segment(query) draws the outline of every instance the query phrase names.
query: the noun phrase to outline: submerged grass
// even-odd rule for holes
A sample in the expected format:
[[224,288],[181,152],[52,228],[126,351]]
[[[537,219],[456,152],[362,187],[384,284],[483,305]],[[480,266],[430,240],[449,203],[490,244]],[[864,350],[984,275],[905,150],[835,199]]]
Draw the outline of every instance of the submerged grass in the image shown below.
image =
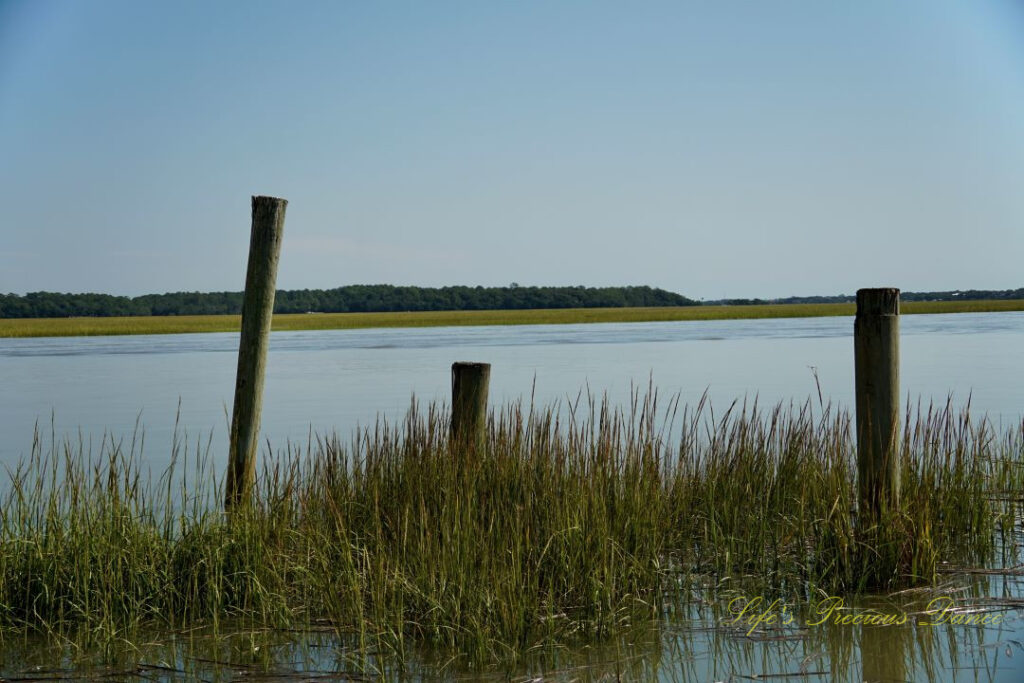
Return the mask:
[[[643,322],[843,316],[855,314],[855,303],[833,304],[770,304],[743,306],[709,305],[703,306],[505,310],[299,314],[278,314],[273,317],[273,330],[306,330],[411,327]],[[81,336],[234,332],[240,330],[240,315],[184,315],[178,316],[85,317],[35,319],[0,319],[0,337]],[[903,314],[1024,311],[1024,300],[965,300],[961,301],[904,302],[901,307]]]
[[591,399],[541,412],[515,404],[493,414],[484,453],[450,448],[445,411],[412,409],[402,425],[377,424],[343,445],[337,438],[319,439],[265,458],[252,508],[226,519],[220,511],[221,491],[206,448],[176,440],[171,467],[156,479],[140,471],[139,444],[107,441],[94,459],[83,444],[65,441],[47,449],[38,437],[29,460],[12,473],[0,506],[0,638],[9,639],[32,632],[72,643],[129,639],[140,630],[169,631],[228,622],[260,629],[324,626],[362,651],[404,658],[413,644],[460,651],[473,662],[506,661],[539,644],[599,638],[660,615],[694,578],[752,577],[773,591],[840,594],[929,583],[949,564],[979,566],[994,561],[1000,533],[1015,529],[1012,500],[1021,496],[1023,425],[998,435],[988,423],[934,407],[908,414],[902,440],[904,492],[899,507],[874,530],[857,528],[854,451],[848,414],[825,406],[777,406],[767,411],[738,404],[719,416],[705,405],[680,409],[673,400],[661,408],[653,392],[620,411]]

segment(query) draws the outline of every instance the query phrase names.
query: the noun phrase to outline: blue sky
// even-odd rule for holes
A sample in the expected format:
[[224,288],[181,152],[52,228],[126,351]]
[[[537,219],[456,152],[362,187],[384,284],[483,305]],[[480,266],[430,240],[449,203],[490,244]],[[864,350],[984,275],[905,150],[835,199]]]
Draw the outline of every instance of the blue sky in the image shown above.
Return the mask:
[[184,2],[0,0],[0,291],[142,292],[236,290],[243,288],[251,194],[271,194],[290,200],[278,284],[282,288],[326,288],[355,283],[502,285],[655,285],[698,298],[846,293],[865,286],[897,286],[907,290],[1024,287],[1024,8],[1008,0],[808,2]]

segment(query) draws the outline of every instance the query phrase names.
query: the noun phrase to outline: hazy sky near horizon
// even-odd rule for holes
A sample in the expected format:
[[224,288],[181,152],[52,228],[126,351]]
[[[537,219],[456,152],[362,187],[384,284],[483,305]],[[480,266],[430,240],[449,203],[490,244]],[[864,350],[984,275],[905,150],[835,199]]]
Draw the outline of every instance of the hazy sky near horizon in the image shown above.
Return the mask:
[[647,284],[702,298],[850,293],[864,286],[896,286],[908,290],[1024,287],[1024,7],[1012,0],[866,0],[854,2],[221,2],[0,0],[0,292],[57,291],[115,293],[240,290],[244,283],[251,194],[269,194],[289,199],[278,286],[287,289],[378,283],[426,285],[604,285]]

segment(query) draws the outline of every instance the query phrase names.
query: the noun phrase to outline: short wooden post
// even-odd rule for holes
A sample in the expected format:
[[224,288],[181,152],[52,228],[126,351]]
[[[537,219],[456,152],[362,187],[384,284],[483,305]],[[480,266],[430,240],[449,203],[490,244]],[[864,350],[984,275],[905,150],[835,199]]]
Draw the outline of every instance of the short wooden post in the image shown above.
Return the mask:
[[255,195],[252,199],[252,220],[250,246],[241,321],[241,331],[225,493],[225,509],[229,511],[248,502],[255,477],[255,462],[261,418],[262,398],[267,352],[275,297],[276,275],[280,252],[287,200]]
[[900,494],[899,446],[899,289],[893,288],[860,289],[857,293],[857,309],[854,327],[856,411],[859,489],[861,517],[868,525],[877,520],[885,505],[898,503]]
[[470,446],[482,451],[486,442],[486,427],[487,405],[489,386],[490,364],[477,362],[455,362],[452,366],[452,401],[451,434],[453,442],[463,446]]

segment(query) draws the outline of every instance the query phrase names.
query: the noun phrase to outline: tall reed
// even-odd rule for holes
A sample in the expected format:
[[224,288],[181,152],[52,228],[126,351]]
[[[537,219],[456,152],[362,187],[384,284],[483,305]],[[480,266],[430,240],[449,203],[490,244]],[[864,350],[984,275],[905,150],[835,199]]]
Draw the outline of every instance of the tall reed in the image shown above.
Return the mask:
[[328,627],[361,648],[404,656],[411,644],[458,649],[475,661],[509,660],[531,645],[603,637],[635,621],[655,619],[678,594],[679,576],[751,577],[777,591],[847,593],[932,582],[943,563],[978,565],[994,561],[1000,529],[1014,526],[1007,490],[1020,500],[1024,425],[997,434],[988,422],[934,407],[908,412],[902,440],[903,490],[900,506],[875,530],[857,527],[854,456],[849,414],[826,405],[779,405],[766,410],[737,403],[718,416],[705,403],[683,408],[650,392],[617,409],[592,397],[539,411],[516,403],[491,415],[486,451],[475,457],[449,445],[446,410],[414,407],[402,424],[379,423],[345,443],[333,436],[265,455],[252,507],[225,519],[219,508],[222,494],[207,445],[176,439],[168,469],[155,478],[141,470],[141,442],[104,439],[96,455],[84,442],[37,438],[30,458],[12,472],[0,503],[0,638],[34,632],[89,641],[129,638],[144,629],[169,630],[227,621],[255,628]]

